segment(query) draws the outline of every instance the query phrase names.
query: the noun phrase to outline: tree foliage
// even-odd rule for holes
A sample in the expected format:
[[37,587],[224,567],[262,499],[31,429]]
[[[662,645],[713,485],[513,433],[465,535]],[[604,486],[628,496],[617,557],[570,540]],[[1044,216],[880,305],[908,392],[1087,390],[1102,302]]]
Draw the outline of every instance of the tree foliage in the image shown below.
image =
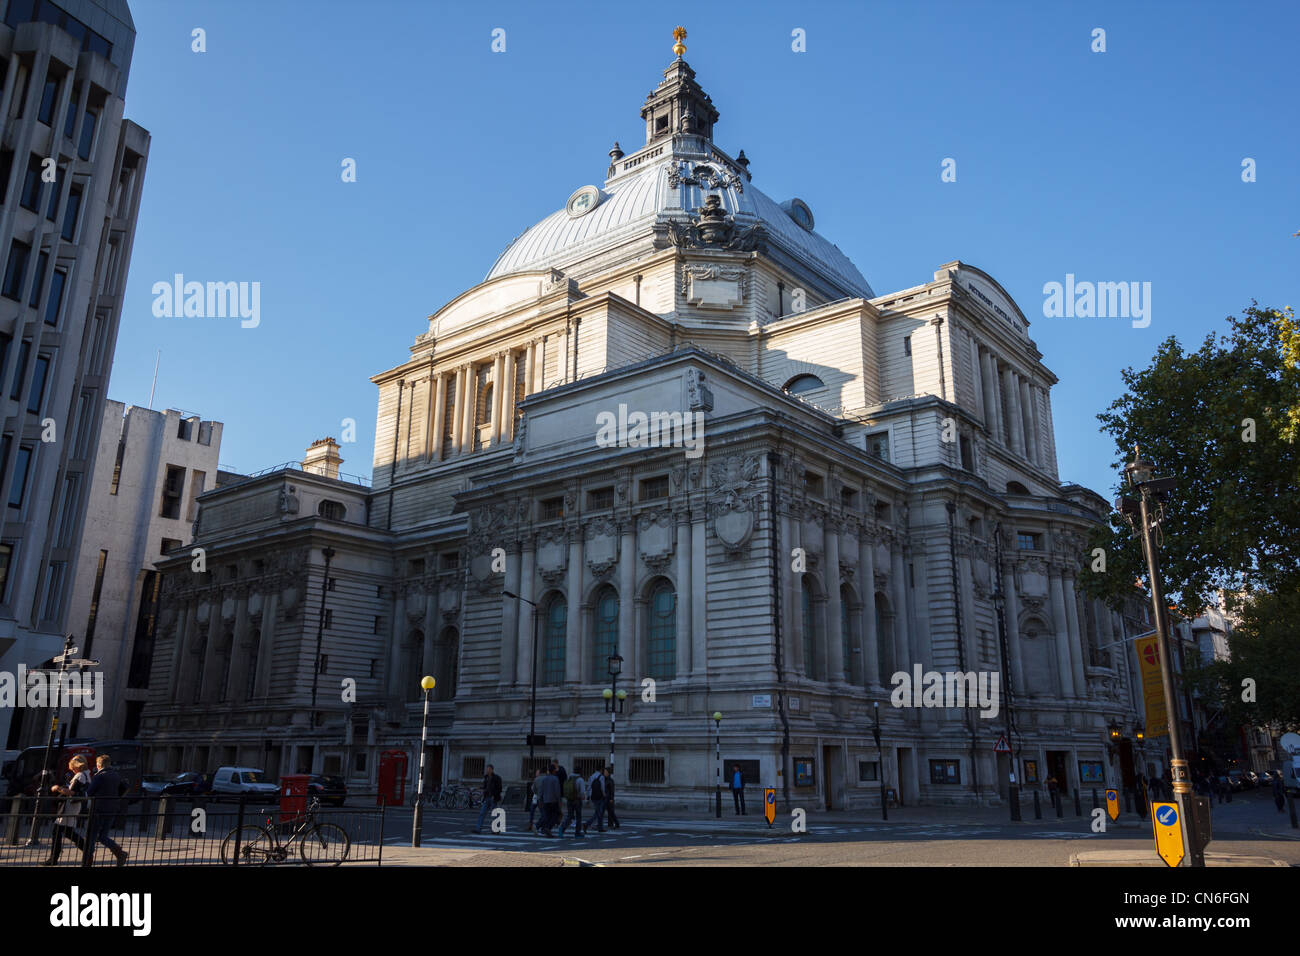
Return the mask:
[[[1121,373],[1127,390],[1097,417],[1115,441],[1120,470],[1132,458],[1135,443],[1154,466],[1156,477],[1172,477],[1178,482],[1164,503],[1159,535],[1161,572],[1166,594],[1191,615],[1212,602],[1215,590],[1266,589],[1283,595],[1296,591],[1300,578],[1300,380],[1300,336],[1290,309],[1283,312],[1253,304],[1239,317],[1229,317],[1227,335],[1210,334],[1196,351],[1187,352],[1174,336],[1161,343],[1149,367]],[[1106,549],[1106,574],[1085,575],[1082,581],[1090,593],[1115,601],[1131,593],[1134,580],[1147,578],[1140,542],[1120,515],[1112,513],[1111,526],[1097,529],[1089,546]]]

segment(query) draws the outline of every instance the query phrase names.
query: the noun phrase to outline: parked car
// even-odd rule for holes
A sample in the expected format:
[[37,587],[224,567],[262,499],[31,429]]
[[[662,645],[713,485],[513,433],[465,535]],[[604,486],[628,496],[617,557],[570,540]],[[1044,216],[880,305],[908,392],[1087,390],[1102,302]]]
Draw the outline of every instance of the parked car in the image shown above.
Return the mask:
[[268,780],[263,770],[256,768],[232,766],[219,767],[213,776],[210,790],[214,794],[256,794],[271,795],[278,794],[280,789],[278,784]]
[[145,796],[154,797],[161,795],[169,781],[165,776],[154,774],[146,774],[141,778],[140,788],[141,794]]
[[1271,789],[1277,771],[1266,770],[1259,775],[1258,786],[1262,788]]
[[1243,775],[1248,784],[1252,788],[1257,788],[1261,786],[1261,778],[1253,771],[1248,770],[1243,772]]
[[341,776],[316,774],[311,776],[308,786],[308,794],[317,797],[322,804],[340,807],[344,805],[347,797],[347,790],[345,781]]
[[206,793],[211,789],[211,775],[197,772],[184,772],[179,774],[163,786],[161,792],[165,795],[192,795]]
[[1234,791],[1243,791],[1253,786],[1245,777],[1241,770],[1231,770],[1228,774],[1229,780]]

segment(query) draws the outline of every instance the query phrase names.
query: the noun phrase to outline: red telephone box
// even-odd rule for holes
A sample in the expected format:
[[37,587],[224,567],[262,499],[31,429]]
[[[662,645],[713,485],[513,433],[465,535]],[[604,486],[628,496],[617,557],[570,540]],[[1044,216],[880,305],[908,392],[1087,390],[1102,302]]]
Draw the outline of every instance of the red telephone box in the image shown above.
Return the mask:
[[302,774],[287,774],[281,777],[280,804],[280,823],[293,823],[305,812],[310,775]]
[[389,750],[381,753],[378,772],[378,788],[377,805],[400,805],[404,803],[405,782],[408,760],[408,756],[404,750]]

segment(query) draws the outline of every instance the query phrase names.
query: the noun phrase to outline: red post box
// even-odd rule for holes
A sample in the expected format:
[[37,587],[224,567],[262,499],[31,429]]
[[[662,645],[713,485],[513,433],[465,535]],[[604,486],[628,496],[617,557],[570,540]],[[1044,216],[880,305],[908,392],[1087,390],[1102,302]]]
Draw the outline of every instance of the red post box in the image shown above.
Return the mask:
[[381,752],[378,771],[378,786],[377,805],[400,805],[404,802],[405,784],[408,757],[405,751],[397,750],[390,750]]
[[280,823],[294,823],[305,812],[310,775],[302,774],[288,774],[281,777],[280,786]]

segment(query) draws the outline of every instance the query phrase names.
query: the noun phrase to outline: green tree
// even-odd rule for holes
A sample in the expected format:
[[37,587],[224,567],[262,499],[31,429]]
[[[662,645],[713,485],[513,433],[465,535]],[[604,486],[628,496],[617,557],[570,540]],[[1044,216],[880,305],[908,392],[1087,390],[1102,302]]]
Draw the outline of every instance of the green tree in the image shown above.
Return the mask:
[[[1115,441],[1120,470],[1132,458],[1135,443],[1154,466],[1156,476],[1177,479],[1165,502],[1160,527],[1161,574],[1167,595],[1191,614],[1211,603],[1216,589],[1259,588],[1286,595],[1295,591],[1300,580],[1300,443],[1295,440],[1300,424],[1300,343],[1293,315],[1253,304],[1239,317],[1229,317],[1227,335],[1208,335],[1198,350],[1189,352],[1172,336],[1160,344],[1149,368],[1122,372],[1126,390],[1098,419]],[[1106,551],[1106,572],[1083,575],[1085,590],[1115,603],[1147,575],[1139,541],[1122,516],[1112,513],[1110,527],[1097,528],[1088,547]]]

